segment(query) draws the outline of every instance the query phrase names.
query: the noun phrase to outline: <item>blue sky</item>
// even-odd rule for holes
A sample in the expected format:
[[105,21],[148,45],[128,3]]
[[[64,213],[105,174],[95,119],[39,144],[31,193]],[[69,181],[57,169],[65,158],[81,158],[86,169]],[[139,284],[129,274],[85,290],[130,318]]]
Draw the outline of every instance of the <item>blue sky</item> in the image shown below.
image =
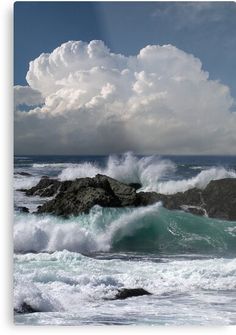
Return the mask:
[[193,54],[202,61],[203,69],[209,72],[210,78],[219,80],[230,87],[232,95],[236,98],[236,68],[235,64],[236,52],[236,4],[231,2],[209,3],[171,3],[157,2],[125,3],[87,2],[83,3],[75,2],[15,2],[14,26],[15,84],[26,85],[25,77],[30,61],[37,57],[43,52],[50,52],[62,43],[71,40],[78,40],[89,41],[95,39],[102,39],[112,52],[128,55],[136,54],[141,48],[148,44],[172,44],[185,51]]

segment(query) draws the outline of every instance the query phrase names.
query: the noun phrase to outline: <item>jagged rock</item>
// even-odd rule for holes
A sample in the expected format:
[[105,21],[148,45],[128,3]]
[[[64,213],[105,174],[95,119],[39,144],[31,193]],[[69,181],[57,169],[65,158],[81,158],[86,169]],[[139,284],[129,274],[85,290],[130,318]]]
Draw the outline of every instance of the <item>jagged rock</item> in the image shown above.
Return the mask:
[[114,299],[126,299],[132,297],[147,295],[151,295],[151,293],[147,291],[142,288],[136,288],[132,289],[122,288],[124,289],[119,290],[117,294],[116,294]]
[[99,174],[92,178],[82,178],[71,181],[60,181],[56,179],[51,179],[47,177],[43,177],[38,184],[30,189],[25,191],[26,195],[37,195],[44,197],[55,196],[52,200],[46,201],[43,205],[38,207],[37,213],[49,213],[66,217],[83,213],[88,213],[91,208],[95,205],[99,205],[103,207],[127,207],[147,206],[161,201],[164,207],[171,210],[184,210],[196,215],[207,215],[215,218],[231,220],[236,220],[236,179],[224,179],[212,181],[208,184],[204,191],[196,188],[170,195],[161,194],[154,192],[141,192],[137,193],[135,187],[120,182],[104,175]]
[[129,186],[135,189],[136,190],[140,189],[142,186],[140,183],[129,183]]
[[56,179],[51,179],[45,176],[41,178],[41,179],[37,185],[29,189],[25,192],[27,196],[37,196],[35,195],[42,197],[50,197],[56,194],[61,184],[61,182]]
[[209,217],[230,220],[236,220],[236,179],[228,178],[224,179],[211,181],[207,186],[202,192],[202,197],[205,203],[204,207],[206,210]]
[[103,207],[114,207],[135,206],[137,202],[137,196],[134,188],[108,177],[99,174],[92,178],[82,178],[70,181],[61,182],[60,190],[55,198],[38,207],[38,213],[48,213],[65,216],[66,217],[70,215],[78,215],[81,213],[88,213],[91,208],[95,205],[99,205]]
[[24,314],[33,313],[40,312],[40,311],[35,309],[31,306],[25,302],[23,302],[21,306],[19,308],[15,308],[14,311],[15,313],[20,314]]

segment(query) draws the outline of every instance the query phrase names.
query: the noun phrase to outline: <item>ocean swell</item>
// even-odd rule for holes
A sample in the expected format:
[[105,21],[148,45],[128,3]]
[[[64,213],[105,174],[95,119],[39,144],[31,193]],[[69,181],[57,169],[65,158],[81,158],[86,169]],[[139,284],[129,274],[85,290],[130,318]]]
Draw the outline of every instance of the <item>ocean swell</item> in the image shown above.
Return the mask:
[[141,251],[157,253],[211,253],[215,254],[230,253],[235,253],[236,249],[236,235],[235,222],[223,221],[215,220],[204,217],[199,217],[179,211],[170,211],[161,207],[160,202],[151,206],[136,208],[122,208],[124,209],[94,207],[88,215],[84,214],[77,217],[72,217],[67,220],[48,215],[34,215],[16,214],[14,228],[14,247],[16,252],[38,252],[45,251],[52,252],[67,249],[65,250],[87,254],[96,252],[119,251]]

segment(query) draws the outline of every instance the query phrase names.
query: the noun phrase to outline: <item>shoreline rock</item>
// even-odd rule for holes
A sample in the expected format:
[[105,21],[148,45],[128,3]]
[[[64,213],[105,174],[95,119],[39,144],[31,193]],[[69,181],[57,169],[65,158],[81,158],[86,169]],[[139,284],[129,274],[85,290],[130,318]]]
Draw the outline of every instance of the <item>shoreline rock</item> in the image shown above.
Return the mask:
[[19,314],[23,314],[36,313],[41,311],[35,309],[31,306],[25,302],[24,301],[20,307],[16,309],[15,307],[14,309],[14,313]]
[[123,300],[132,297],[134,297],[146,295],[152,295],[151,293],[147,291],[142,288],[132,288],[134,289],[122,288],[124,289],[120,289],[116,295],[115,294],[114,300]]
[[88,213],[91,208],[95,205],[99,205],[102,207],[135,207],[152,205],[157,202],[161,201],[164,207],[170,210],[182,210],[197,215],[203,215],[215,218],[232,221],[236,220],[236,179],[230,178],[211,181],[204,190],[193,188],[186,191],[168,195],[152,192],[135,192],[140,184],[125,184],[105,175],[98,174],[92,178],[81,178],[70,181],[60,181],[56,179],[51,179],[43,176],[37,185],[27,190],[22,190],[27,196],[54,197],[38,207],[37,213],[47,213],[67,217],[71,215],[78,215],[82,213]]

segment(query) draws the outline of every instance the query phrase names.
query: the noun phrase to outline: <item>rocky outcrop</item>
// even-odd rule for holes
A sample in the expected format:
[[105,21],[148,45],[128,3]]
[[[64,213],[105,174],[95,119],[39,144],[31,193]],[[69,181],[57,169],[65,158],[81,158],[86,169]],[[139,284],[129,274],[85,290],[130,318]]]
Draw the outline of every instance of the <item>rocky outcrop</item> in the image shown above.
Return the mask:
[[127,298],[140,296],[147,295],[151,295],[151,293],[147,291],[142,288],[136,288],[130,289],[124,288],[120,290],[119,290],[117,294],[116,294],[114,299],[127,299]]
[[203,207],[206,211],[209,217],[230,220],[236,220],[236,179],[226,178],[228,179],[223,179],[210,182],[207,186],[202,192]]
[[[138,198],[134,188],[125,184],[119,182],[111,178],[102,175],[98,175],[93,178],[82,178],[71,181],[67,181],[61,182],[54,180],[54,183],[51,184],[50,179],[47,182],[47,190],[50,186],[50,191],[54,192],[59,191],[55,198],[38,207],[38,213],[49,213],[66,217],[70,215],[78,215],[82,213],[88,213],[91,208],[95,205],[99,205],[103,207],[119,207],[134,206],[138,205]],[[33,193],[33,195],[38,194],[45,194],[41,188],[39,189],[42,185],[41,180],[39,184],[35,186],[34,190],[30,189],[26,194],[28,195]],[[51,188],[50,185],[53,185]]]
[[107,176],[98,174],[93,178],[82,178],[71,181],[60,181],[56,179],[51,179],[47,177],[43,177],[37,185],[28,190],[25,190],[26,195],[37,195],[43,197],[49,197],[54,196],[54,198],[45,202],[43,205],[38,207],[38,213],[49,213],[66,217],[83,213],[88,213],[91,208],[95,205],[99,205],[103,207],[128,207],[147,206],[155,203],[161,201],[164,207],[171,210],[183,210],[196,215],[206,215],[210,217],[229,220],[236,220],[236,179],[224,179],[211,181],[203,191],[196,188],[170,195],[166,195],[153,192],[135,192],[139,185],[127,185]]
[[42,197],[50,197],[54,195],[58,190],[61,185],[61,182],[56,179],[51,179],[46,176],[43,176],[37,185],[25,191],[25,194],[28,196],[33,196],[31,195],[37,196],[35,195]]

